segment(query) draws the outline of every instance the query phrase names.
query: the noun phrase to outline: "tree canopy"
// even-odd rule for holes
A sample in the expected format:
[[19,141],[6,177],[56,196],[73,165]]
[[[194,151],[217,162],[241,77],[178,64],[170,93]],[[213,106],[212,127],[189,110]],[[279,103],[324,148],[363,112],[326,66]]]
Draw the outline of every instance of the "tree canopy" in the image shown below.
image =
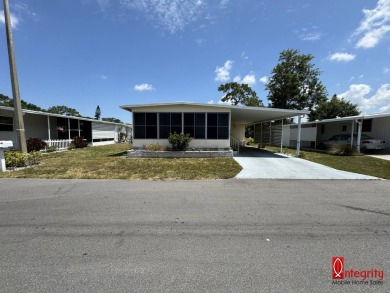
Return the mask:
[[[44,112],[47,111],[34,104],[26,102],[27,101],[21,100],[21,103],[22,109],[26,109],[36,111],[42,111]],[[13,99],[12,99],[7,96],[0,94],[0,106],[13,107],[14,107],[14,103]]]
[[102,118],[102,121],[111,122],[120,123],[124,124],[124,122],[119,119],[112,117],[108,117],[106,118]]
[[233,105],[241,104],[247,106],[258,107],[262,107],[263,105],[261,101],[258,97],[255,91],[247,84],[240,84],[236,82],[231,82],[229,83],[223,84],[218,87],[218,91],[225,93],[225,96],[220,100],[223,102],[229,102]]
[[47,109],[47,112],[64,115],[70,116],[81,117],[80,113],[75,109],[67,107],[67,106],[62,105],[60,106],[53,106]]
[[349,101],[342,98],[338,98],[337,95],[333,95],[332,99],[323,101],[320,102],[317,106],[309,115],[308,120],[311,121],[336,118],[336,117],[340,117],[355,116],[360,114],[360,111],[358,109],[358,105],[354,104]]
[[270,102],[270,107],[274,108],[291,109],[301,110],[306,109],[311,110],[322,101],[326,100],[327,92],[325,87],[319,79],[320,74],[320,70],[314,66],[311,62],[314,57],[309,54],[301,54],[299,50],[288,49],[281,52],[279,58],[279,62],[272,71],[272,75],[266,85],[266,89],[269,91],[268,98]]

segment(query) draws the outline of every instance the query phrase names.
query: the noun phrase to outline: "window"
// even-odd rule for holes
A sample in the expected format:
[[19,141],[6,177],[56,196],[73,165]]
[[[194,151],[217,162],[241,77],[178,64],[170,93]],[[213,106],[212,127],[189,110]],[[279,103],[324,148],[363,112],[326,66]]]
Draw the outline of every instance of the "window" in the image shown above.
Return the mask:
[[348,129],[348,125],[346,124],[341,124],[341,132],[346,132]]
[[159,113],[159,138],[165,139],[168,138],[169,134],[174,132],[179,133],[183,132],[182,131],[182,113]]
[[13,131],[13,118],[11,117],[0,116],[0,131]]
[[156,139],[157,137],[157,113],[134,113],[134,122],[133,120],[134,128],[134,137],[138,139]]
[[229,114],[227,113],[207,113],[207,138],[210,139],[228,139],[229,137]]
[[366,119],[368,120],[363,120],[362,131],[363,132],[371,132],[372,124],[372,119]]
[[322,124],[320,126],[320,133],[323,134],[324,134],[325,130],[325,126],[326,125]]
[[205,113],[184,113],[184,132],[185,134],[189,133],[192,138],[197,139],[205,139]]

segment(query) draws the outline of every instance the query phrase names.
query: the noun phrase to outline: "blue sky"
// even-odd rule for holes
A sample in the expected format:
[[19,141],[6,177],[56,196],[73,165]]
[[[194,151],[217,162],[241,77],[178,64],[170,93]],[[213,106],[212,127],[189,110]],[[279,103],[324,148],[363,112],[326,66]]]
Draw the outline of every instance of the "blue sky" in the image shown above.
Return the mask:
[[[390,111],[390,1],[346,0],[308,1],[272,0],[119,0],[9,0],[12,15],[15,50],[22,99],[45,108],[55,105],[66,105],[76,109],[83,115],[93,117],[97,104],[101,107],[102,117],[115,117],[130,123],[131,115],[118,106],[128,104],[184,101],[217,103],[223,95],[216,90],[220,84],[232,81],[249,83],[267,105],[267,92],[264,85],[273,68],[278,62],[279,53],[286,49],[296,49],[314,56],[313,62],[322,72],[321,79],[331,96],[337,94],[359,104],[360,110],[366,114]],[[3,11],[0,11],[0,26],[4,33],[0,40],[0,93],[12,96],[7,55]]]

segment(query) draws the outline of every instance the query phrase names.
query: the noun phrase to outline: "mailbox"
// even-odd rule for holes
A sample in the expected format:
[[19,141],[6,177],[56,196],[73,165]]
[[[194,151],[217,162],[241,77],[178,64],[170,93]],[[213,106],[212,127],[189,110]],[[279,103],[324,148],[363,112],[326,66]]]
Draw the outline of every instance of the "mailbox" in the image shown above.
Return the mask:
[[0,149],[12,148],[13,146],[13,142],[11,141],[1,141],[0,139]]

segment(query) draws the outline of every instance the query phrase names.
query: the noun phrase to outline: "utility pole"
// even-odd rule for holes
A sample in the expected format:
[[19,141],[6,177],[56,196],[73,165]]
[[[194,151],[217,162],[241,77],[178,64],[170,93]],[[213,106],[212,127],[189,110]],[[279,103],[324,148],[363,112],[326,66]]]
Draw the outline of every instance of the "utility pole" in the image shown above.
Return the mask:
[[14,53],[12,33],[10,17],[8,0],[3,0],[4,7],[5,23],[7,39],[8,49],[8,53],[10,69],[13,96],[14,106],[14,126],[16,129],[17,136],[20,150],[25,153],[27,152],[24,123],[20,97],[18,79],[17,74],[15,57]]

